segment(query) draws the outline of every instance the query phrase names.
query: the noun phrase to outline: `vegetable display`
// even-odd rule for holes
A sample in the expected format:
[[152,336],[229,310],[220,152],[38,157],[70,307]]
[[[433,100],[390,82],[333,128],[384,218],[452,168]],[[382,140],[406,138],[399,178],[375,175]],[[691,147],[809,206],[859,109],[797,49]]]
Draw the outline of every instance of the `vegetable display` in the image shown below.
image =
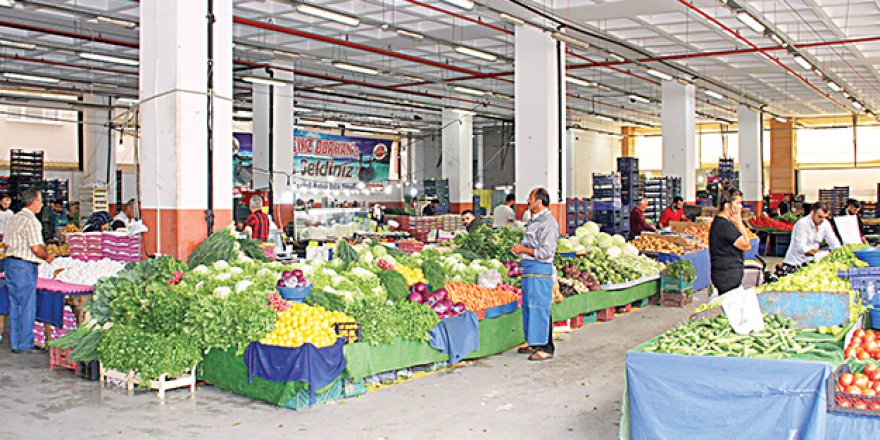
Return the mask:
[[857,359],[861,361],[865,361],[871,359],[880,360],[880,340],[878,340],[879,335],[870,329],[868,330],[858,329],[853,332],[852,338],[844,353],[845,358],[850,359]]
[[593,222],[588,222],[576,229],[575,236],[570,238],[561,238],[557,243],[557,253],[582,253],[595,248],[604,252],[610,257],[621,257],[619,256],[632,257],[638,255],[638,249],[626,242],[625,238],[620,235],[610,235],[600,231],[599,225]]
[[164,374],[172,376],[178,376],[188,372],[201,358],[200,347],[177,335],[165,335],[153,333],[140,328],[123,325],[114,325],[105,332],[98,345],[98,353],[102,366],[124,372],[132,371],[138,373],[142,379],[155,379]]
[[664,276],[672,278],[681,278],[688,282],[693,282],[696,278],[696,272],[692,262],[685,260],[677,260],[667,265],[663,272],[662,272]]
[[748,221],[748,223],[752,228],[781,231],[791,231],[794,226],[792,222],[777,220],[764,215],[760,215]]
[[104,259],[95,261],[83,261],[65,257],[61,257],[56,259],[51,263],[44,263],[39,265],[38,270],[38,277],[54,279],[67,283],[85,285],[95,285],[100,279],[116,276],[123,268],[125,264],[108,259]]
[[211,235],[199,246],[191,253],[188,259],[189,268],[191,269],[201,265],[210,265],[217,261],[233,261],[243,259],[261,261],[268,261],[268,259],[262,251],[256,252],[253,245],[260,246],[254,242],[243,239],[239,240],[232,225]]
[[510,250],[514,244],[521,243],[522,239],[522,231],[515,229],[501,229],[496,232],[493,229],[486,226],[480,226],[477,230],[471,233],[462,233],[457,235],[453,241],[458,249],[470,252],[482,259],[487,259],[504,260],[509,259],[510,254]]
[[484,288],[471,284],[448,282],[445,287],[449,299],[454,303],[462,302],[468,310],[477,311],[499,306],[519,300],[519,297],[508,291],[501,288],[490,289]]
[[560,275],[558,280],[562,296],[566,298],[574,295],[591,291],[600,290],[600,286],[599,282],[588,269],[581,270],[576,263],[572,262],[558,270]]
[[428,341],[428,332],[440,321],[437,315],[428,305],[407,301],[403,301],[398,304],[391,304],[375,301],[358,301],[348,305],[345,312],[356,320],[361,327],[361,341],[372,345],[390,343],[398,339],[404,339],[420,341]]
[[705,248],[701,245],[696,243],[689,243],[681,237],[673,237],[654,234],[644,234],[629,242],[639,250],[644,252],[663,253],[678,255],[682,255],[694,252]]
[[880,367],[876,364],[868,362],[864,367],[861,372],[840,374],[835,385],[836,391],[845,395],[836,395],[835,400],[837,405],[844,408],[853,408],[863,410],[880,411],[880,401],[873,399],[865,399],[865,397],[876,398],[880,393]]
[[354,322],[354,319],[342,312],[334,312],[328,311],[322,307],[314,307],[301,303],[292,303],[285,310],[278,313],[274,329],[263,337],[259,342],[266,345],[296,348],[304,344],[311,344],[318,348],[328,347],[333,345],[339,337],[334,327],[336,323]]
[[601,285],[617,284],[635,280],[650,275],[656,275],[665,266],[643,255],[632,257],[621,257],[615,258],[609,257],[600,250],[594,249],[583,256],[579,256],[573,259],[557,256],[554,263],[556,267],[567,267],[574,263],[580,271],[589,270]]

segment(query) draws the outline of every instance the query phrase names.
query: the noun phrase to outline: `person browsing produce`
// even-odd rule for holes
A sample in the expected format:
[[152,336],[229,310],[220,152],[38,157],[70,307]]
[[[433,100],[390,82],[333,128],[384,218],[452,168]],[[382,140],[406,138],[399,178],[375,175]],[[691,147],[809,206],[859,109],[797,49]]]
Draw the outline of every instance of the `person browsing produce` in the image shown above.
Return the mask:
[[675,196],[672,204],[662,211],[659,221],[660,226],[665,228],[669,226],[671,222],[688,221],[683,208],[684,202],[682,198],[678,196]]
[[52,263],[54,257],[46,251],[42,233],[42,226],[35,214],[43,208],[43,202],[39,191],[35,189],[27,189],[21,196],[24,208],[9,220],[3,241],[7,248],[7,256],[4,269],[9,297],[10,335],[10,345],[13,353],[21,353],[35,350],[34,345],[33,329],[36,315],[36,287],[39,265],[41,261]]
[[245,229],[249,238],[264,242],[268,239],[270,224],[267,214],[262,210],[263,200],[261,196],[255,196],[257,195],[251,197],[248,204],[251,212],[245,222]]
[[466,210],[461,213],[463,223],[467,232],[472,234],[476,229],[480,227],[481,222],[477,220],[473,210]]
[[644,213],[648,206],[647,200],[643,199],[638,199],[635,206],[630,213],[630,230],[631,238],[637,237],[644,231],[656,231],[655,227],[647,223]]
[[715,217],[710,227],[709,240],[709,247],[711,263],[711,269],[710,273],[711,281],[720,296],[740,286],[744,275],[744,259],[743,252],[752,249],[742,217],[742,193],[736,188],[721,192],[719,198],[718,213]]
[[508,194],[505,199],[504,203],[498,205],[493,212],[493,228],[497,229],[504,228],[513,223],[516,219],[516,214],[512,207],[515,203],[515,194]]
[[818,251],[822,242],[827,242],[829,247],[833,250],[841,247],[841,243],[836,236],[830,224],[826,219],[829,214],[828,207],[818,202],[812,208],[809,215],[802,218],[795,223],[791,236],[791,242],[783,263],[795,267],[807,264]]
[[529,360],[538,361],[552,359],[555,349],[552,339],[552,329],[551,310],[553,291],[553,275],[555,270],[553,264],[559,233],[558,223],[549,210],[550,196],[545,188],[537,188],[530,193],[528,204],[531,216],[527,224],[522,243],[514,245],[511,250],[512,254],[521,258],[523,271],[522,278],[522,292],[523,296],[522,309],[523,327],[527,345],[519,348],[518,353],[531,353]]

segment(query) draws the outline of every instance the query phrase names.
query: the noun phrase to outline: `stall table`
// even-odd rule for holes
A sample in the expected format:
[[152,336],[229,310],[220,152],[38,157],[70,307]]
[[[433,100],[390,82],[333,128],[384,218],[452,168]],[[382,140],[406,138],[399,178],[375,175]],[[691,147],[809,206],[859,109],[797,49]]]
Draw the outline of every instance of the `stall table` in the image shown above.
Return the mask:
[[[36,321],[59,327],[63,325],[64,306],[66,301],[71,305],[77,318],[77,322],[81,324],[85,317],[83,309],[85,301],[93,292],[93,286],[66,283],[52,279],[38,278],[37,285],[36,312]],[[0,278],[0,314],[8,315],[10,306],[5,278]]]
[[692,263],[696,272],[696,278],[694,282],[694,290],[697,291],[708,288],[711,282],[710,278],[711,264],[710,254],[707,248],[699,251],[682,255],[678,255],[666,253],[657,253],[657,260],[662,263],[670,263],[679,260],[686,260]]

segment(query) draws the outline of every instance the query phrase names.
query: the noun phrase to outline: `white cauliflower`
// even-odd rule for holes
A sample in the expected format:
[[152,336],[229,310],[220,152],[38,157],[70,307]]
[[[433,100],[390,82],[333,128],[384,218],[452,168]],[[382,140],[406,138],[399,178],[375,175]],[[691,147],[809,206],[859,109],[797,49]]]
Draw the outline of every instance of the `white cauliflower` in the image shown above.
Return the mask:
[[227,261],[221,260],[217,261],[213,263],[213,268],[219,270],[224,270],[229,268],[230,266]]
[[198,266],[192,270],[193,273],[201,275],[209,275],[210,271],[207,266],[202,265]]
[[230,288],[225,286],[221,286],[216,288],[215,288],[213,292],[214,296],[215,296],[222,299],[223,298],[227,298],[232,292]]
[[236,292],[243,292],[247,290],[253,283],[251,281],[247,280],[241,280],[236,284],[235,288]]

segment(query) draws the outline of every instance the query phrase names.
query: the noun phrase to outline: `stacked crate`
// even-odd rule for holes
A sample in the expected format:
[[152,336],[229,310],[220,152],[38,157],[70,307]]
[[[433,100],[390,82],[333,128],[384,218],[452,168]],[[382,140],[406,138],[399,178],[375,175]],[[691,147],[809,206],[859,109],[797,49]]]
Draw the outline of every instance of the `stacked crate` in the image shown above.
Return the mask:
[[139,261],[141,252],[140,243],[140,235],[129,235],[125,233],[105,232],[101,237],[102,258],[106,258],[112,260],[126,263]]
[[644,188],[644,197],[648,202],[648,207],[645,213],[645,217],[653,222],[657,223],[663,210],[672,203],[672,191],[669,180],[665,177],[645,179]]
[[60,202],[66,205],[69,201],[69,181],[66,179],[54,179],[43,182],[43,198],[45,203]]
[[31,152],[18,149],[14,149],[10,151],[10,164],[9,189],[13,197],[13,209],[17,211],[23,206],[20,196],[25,190],[33,188],[40,190],[42,189],[43,174],[43,159],[44,155],[43,151],[33,151]]
[[622,207],[623,229],[620,234],[626,236],[629,234],[629,217],[632,210],[636,206],[636,201],[642,197],[642,189],[641,180],[639,174],[639,164],[637,158],[629,157],[622,157],[617,159],[617,166],[621,181],[621,193]]
[[827,206],[831,214],[835,215],[839,215],[843,213],[846,207],[846,201],[849,197],[849,186],[845,186],[841,187],[835,187],[831,189],[819,189],[819,202]]
[[448,179],[425,179],[423,182],[423,193],[427,199],[437,199],[439,202],[438,212],[450,212],[449,185]]
[[592,177],[593,179],[593,191],[591,220],[599,224],[603,231],[610,234],[616,234],[627,235],[629,230],[629,221],[628,210],[625,214],[623,209],[621,177],[618,172],[606,174],[594,173]]
[[590,204],[588,200],[584,198],[566,198],[566,235],[573,236],[576,229],[585,223],[590,220],[589,206]]

